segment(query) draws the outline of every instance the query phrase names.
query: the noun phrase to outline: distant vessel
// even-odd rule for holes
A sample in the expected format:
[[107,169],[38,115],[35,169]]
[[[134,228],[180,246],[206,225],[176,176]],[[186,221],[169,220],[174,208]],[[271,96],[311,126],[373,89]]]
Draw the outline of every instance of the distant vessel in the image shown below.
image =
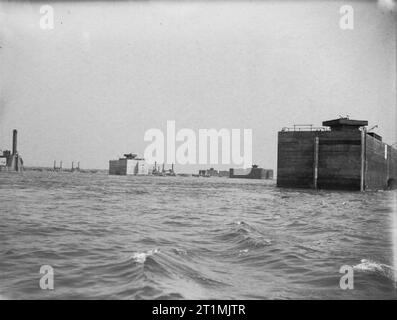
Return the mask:
[[124,157],[117,160],[109,160],[109,174],[112,175],[149,175],[149,167],[144,158],[140,158],[135,154],[130,153],[128,154],[124,154]]
[[174,165],[173,163],[171,169],[167,170],[165,170],[165,165],[163,162],[162,169],[161,171],[159,166],[158,168],[157,166],[157,162],[155,162],[154,166],[151,172],[148,173],[157,176],[176,176],[176,174],[174,170]]
[[396,188],[397,176],[397,149],[382,142],[382,137],[366,129],[369,121],[363,120],[352,120],[346,117],[322,122],[323,127],[316,128],[310,125],[296,125],[292,128],[283,128],[278,134],[278,154],[277,187],[295,187],[320,189],[370,190],[389,189]]
[[266,169],[260,168],[256,165],[253,165],[252,168],[242,169],[244,168],[230,168],[229,174],[230,178],[237,178],[256,179],[273,179],[273,170],[271,169]]

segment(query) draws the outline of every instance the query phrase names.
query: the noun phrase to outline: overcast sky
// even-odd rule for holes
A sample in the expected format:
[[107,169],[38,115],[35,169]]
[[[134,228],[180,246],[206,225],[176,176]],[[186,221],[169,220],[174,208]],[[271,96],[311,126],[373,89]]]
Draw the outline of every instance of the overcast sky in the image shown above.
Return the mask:
[[[1,2],[0,8],[0,149],[11,149],[12,128],[19,130],[19,150],[27,166],[51,166],[54,160],[63,160],[64,166],[70,166],[72,161],[80,161],[83,168],[108,168],[108,161],[128,152],[143,153],[148,143],[143,140],[145,131],[151,128],[166,129],[166,120],[176,120],[176,129],[237,128],[253,129],[253,162],[265,168],[276,168],[277,150],[277,130],[295,123],[321,125],[322,121],[344,115],[359,119],[367,119],[370,125],[379,125],[378,133],[389,143],[397,142],[396,123],[396,18],[390,10],[380,9],[375,1],[254,1],[206,2],[202,1],[160,2],[57,2],[52,4],[55,15],[55,29],[40,30],[40,2]],[[354,30],[342,30],[339,26],[339,7],[344,4],[352,4],[354,11]],[[175,167],[180,172],[192,172],[203,166]]]

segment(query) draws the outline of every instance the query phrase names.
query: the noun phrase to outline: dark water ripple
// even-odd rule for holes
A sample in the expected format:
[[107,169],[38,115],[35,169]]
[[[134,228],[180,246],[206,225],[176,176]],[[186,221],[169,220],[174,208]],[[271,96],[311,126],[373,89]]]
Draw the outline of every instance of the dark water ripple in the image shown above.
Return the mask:
[[[395,212],[396,193],[390,192],[359,193],[294,190],[276,188],[274,182],[224,179],[206,179],[174,177],[121,177],[102,174],[83,174],[32,172],[17,174],[1,172],[0,178],[0,298],[65,299],[226,299],[230,298],[265,299],[342,299],[397,298],[393,274],[392,219]],[[55,272],[55,291],[46,291],[39,289],[40,269],[41,265],[51,265]],[[343,264],[354,266],[354,290],[343,291],[339,288],[340,268]]]

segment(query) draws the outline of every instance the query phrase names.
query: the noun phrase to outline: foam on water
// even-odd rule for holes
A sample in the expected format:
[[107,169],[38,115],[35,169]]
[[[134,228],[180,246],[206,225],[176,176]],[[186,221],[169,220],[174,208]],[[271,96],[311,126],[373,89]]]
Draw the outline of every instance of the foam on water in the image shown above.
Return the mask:
[[353,269],[357,271],[368,272],[375,273],[381,275],[394,281],[394,277],[395,269],[391,266],[370,260],[364,259],[362,259],[360,264],[353,266]]
[[145,252],[137,252],[133,254],[131,258],[136,262],[141,264],[145,262],[147,257],[150,256],[151,256],[159,252],[159,249],[155,248],[157,249],[152,249]]

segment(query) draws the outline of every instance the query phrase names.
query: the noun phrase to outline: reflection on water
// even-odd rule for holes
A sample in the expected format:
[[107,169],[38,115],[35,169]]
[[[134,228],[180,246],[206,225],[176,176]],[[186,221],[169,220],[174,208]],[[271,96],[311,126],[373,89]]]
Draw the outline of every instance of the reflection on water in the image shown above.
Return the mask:
[[[282,189],[275,188],[275,181],[236,180],[223,178],[141,177],[109,176],[104,174],[79,174],[42,172],[6,173],[0,173],[0,298],[70,298],[145,299],[162,298],[189,299],[234,298],[261,299],[265,298],[332,299],[397,298],[393,277],[388,276],[394,269],[392,232],[396,192],[340,192]],[[55,291],[46,291],[39,289],[40,265],[51,265],[55,272]],[[354,266],[354,290],[340,290],[339,285],[340,275],[339,270],[342,265]]]

